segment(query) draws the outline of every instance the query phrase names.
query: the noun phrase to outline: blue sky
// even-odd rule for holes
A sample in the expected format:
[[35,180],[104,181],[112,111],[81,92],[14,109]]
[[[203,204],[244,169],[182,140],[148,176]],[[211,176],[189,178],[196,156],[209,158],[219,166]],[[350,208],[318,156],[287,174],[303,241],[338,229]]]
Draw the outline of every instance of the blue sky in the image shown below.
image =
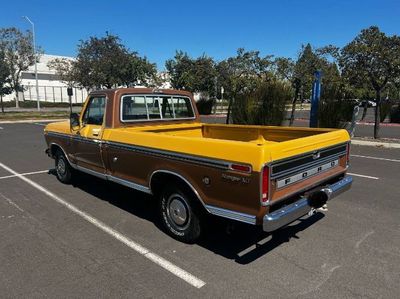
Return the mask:
[[219,61],[234,54],[237,48],[243,47],[249,50],[259,50],[263,55],[268,54],[279,56],[296,57],[301,45],[308,42],[317,47],[329,44],[343,46],[348,42],[363,28],[376,25],[389,35],[400,34],[400,1],[387,0],[373,1],[368,0],[360,1],[329,0],[321,1],[293,1],[287,0],[273,1],[211,1],[207,0],[197,1],[177,1],[173,0],[161,1],[74,1],[32,1],[3,1],[1,5],[0,27],[17,27],[23,30],[29,29],[31,25],[20,16],[27,15],[36,25],[37,44],[48,54],[75,56],[78,41],[94,35],[101,36],[107,31],[120,36],[124,44],[155,62],[160,70],[164,69],[165,60],[174,56],[175,50],[184,50],[194,57],[205,53]]

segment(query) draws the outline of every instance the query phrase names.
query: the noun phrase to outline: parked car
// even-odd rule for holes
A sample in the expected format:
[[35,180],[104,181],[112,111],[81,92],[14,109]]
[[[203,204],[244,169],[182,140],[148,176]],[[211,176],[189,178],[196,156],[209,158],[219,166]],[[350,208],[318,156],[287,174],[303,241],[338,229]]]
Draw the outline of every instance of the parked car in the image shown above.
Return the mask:
[[358,99],[349,99],[346,101],[348,101],[356,106],[356,105],[360,106],[360,100]]
[[201,122],[191,93],[178,90],[156,90],[140,88],[131,88],[90,92],[80,115],[72,114],[70,121],[50,123],[44,129],[48,155],[54,159],[57,178],[64,183],[69,183],[74,177],[77,170],[151,194],[158,200],[158,210],[162,224],[169,234],[180,241],[193,242],[199,237],[209,214],[261,226],[268,232],[276,230],[307,214],[311,215],[329,200],[350,188],[353,178],[346,175],[349,162],[350,137],[346,130],[335,129],[207,124]]
[[376,102],[371,100],[362,100],[359,104],[360,107],[365,107],[367,104],[367,107],[376,107]]

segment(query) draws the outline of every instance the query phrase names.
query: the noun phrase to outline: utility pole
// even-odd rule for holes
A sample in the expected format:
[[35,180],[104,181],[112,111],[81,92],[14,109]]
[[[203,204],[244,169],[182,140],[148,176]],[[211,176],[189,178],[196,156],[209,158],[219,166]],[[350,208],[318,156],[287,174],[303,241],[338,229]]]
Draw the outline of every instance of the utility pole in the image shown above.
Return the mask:
[[37,106],[37,110],[40,111],[40,107],[39,88],[38,83],[37,64],[36,54],[35,35],[35,29],[34,24],[27,16],[23,16],[24,20],[25,19],[31,24],[32,28],[32,33],[33,49],[33,53],[35,61],[35,74],[36,88]]
[[69,86],[67,89],[67,94],[69,99],[70,109],[70,116],[72,113],[72,101],[73,91],[72,87]]

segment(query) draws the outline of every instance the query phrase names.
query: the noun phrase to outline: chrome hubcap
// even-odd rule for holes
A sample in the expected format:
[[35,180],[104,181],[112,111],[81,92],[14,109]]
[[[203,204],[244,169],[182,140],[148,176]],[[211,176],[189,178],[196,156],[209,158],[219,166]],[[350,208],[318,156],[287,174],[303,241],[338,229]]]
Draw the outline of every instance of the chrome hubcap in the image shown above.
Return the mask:
[[184,225],[188,218],[188,213],[187,209],[185,205],[180,199],[174,198],[170,200],[169,209],[169,213],[171,220],[173,220],[175,224],[180,226]]
[[64,175],[66,170],[66,166],[64,161],[63,159],[59,159],[57,165],[57,171],[60,175]]

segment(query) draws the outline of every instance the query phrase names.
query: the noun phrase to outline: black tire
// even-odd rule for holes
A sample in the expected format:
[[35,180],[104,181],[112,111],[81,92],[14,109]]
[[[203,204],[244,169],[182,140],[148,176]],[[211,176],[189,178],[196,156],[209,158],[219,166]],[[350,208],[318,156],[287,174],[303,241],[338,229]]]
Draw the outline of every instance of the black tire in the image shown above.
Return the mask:
[[193,198],[192,192],[183,187],[176,184],[172,184],[169,186],[165,187],[160,194],[159,203],[159,209],[161,221],[164,228],[168,234],[177,240],[186,243],[193,243],[200,237],[201,233],[200,208],[196,199]]
[[57,179],[61,182],[65,184],[67,184],[71,183],[73,170],[70,165],[68,161],[62,151],[58,150],[55,154],[54,159],[55,157],[55,168]]

